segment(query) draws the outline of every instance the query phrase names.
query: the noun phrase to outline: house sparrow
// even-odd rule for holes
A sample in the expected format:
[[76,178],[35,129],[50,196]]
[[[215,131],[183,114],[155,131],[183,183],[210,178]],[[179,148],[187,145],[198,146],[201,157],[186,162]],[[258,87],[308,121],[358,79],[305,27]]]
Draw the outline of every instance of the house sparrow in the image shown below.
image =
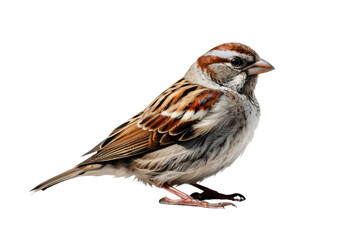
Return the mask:
[[[166,197],[161,199],[159,203],[195,206],[211,208],[219,208],[233,204],[228,202],[210,203],[203,200],[210,199],[224,199],[236,201],[246,200],[242,195],[237,193],[228,195],[222,194],[200,185],[196,183],[215,174],[229,166],[241,155],[252,138],[259,121],[260,109],[254,91],[257,82],[258,74],[270,71],[274,69],[272,65],[260,58],[258,54],[248,46],[238,43],[227,43],[218,46],[205,53],[193,64],[183,78],[178,81],[157,97],[147,108],[116,128],[107,138],[84,155],[94,154],[73,168],[38,185],[30,191],[44,190],[60,182],[79,176],[113,175],[117,177],[126,177],[133,176],[144,183],[163,188],[176,195],[181,199],[172,200]],[[202,190],[202,193],[194,193],[190,196],[178,190],[173,186],[182,184],[190,184]]]

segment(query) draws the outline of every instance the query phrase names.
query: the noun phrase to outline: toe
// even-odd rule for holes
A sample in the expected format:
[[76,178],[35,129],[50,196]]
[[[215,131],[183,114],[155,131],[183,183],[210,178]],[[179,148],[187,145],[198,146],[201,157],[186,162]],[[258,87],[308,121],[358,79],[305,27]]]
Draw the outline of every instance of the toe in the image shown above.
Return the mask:
[[225,206],[232,206],[236,208],[238,207],[235,205],[235,204],[227,202],[223,202],[218,204],[222,205],[223,208],[225,208]]
[[160,199],[159,202],[161,204],[168,204],[168,200],[170,200],[166,197],[164,197]]

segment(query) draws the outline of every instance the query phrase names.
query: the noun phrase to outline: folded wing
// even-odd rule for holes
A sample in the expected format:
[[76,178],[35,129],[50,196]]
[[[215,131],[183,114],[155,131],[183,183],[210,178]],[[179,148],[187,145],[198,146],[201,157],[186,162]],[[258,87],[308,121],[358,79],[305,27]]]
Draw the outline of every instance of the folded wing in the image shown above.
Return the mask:
[[217,101],[221,93],[215,90],[191,83],[185,79],[181,79],[161,94],[142,112],[138,114],[128,121],[121,125],[112,132],[109,137],[84,155],[96,152],[97,153],[78,165],[79,166],[90,164],[122,159],[126,159],[139,156],[173,144],[179,141],[188,141],[204,133],[204,131],[194,131],[193,126],[204,118]]

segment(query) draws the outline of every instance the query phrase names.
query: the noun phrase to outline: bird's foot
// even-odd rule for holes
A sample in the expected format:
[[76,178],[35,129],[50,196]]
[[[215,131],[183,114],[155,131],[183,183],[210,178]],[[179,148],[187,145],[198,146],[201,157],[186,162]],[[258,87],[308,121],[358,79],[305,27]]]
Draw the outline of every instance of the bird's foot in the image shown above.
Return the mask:
[[210,203],[205,201],[201,201],[193,198],[191,197],[184,199],[177,199],[177,200],[166,198],[168,197],[164,197],[159,200],[159,203],[164,204],[175,205],[179,205],[194,206],[206,208],[225,208],[225,206],[232,206],[236,207],[236,205],[232,203],[226,202],[214,203]]
[[198,184],[191,184],[194,186],[204,191],[201,193],[195,192],[190,195],[192,197],[197,200],[203,200],[218,199],[222,199],[234,201],[238,201],[240,202],[246,200],[246,199],[243,195],[238,193],[230,194],[223,194]]

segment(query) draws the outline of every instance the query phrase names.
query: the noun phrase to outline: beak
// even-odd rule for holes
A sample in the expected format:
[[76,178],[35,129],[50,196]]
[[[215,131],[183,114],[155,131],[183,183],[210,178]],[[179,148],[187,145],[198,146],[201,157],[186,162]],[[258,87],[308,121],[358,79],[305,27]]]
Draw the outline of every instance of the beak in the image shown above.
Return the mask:
[[243,71],[247,70],[248,75],[255,75],[271,71],[275,69],[271,64],[266,61],[262,59],[260,59],[260,60],[249,66],[243,69]]

